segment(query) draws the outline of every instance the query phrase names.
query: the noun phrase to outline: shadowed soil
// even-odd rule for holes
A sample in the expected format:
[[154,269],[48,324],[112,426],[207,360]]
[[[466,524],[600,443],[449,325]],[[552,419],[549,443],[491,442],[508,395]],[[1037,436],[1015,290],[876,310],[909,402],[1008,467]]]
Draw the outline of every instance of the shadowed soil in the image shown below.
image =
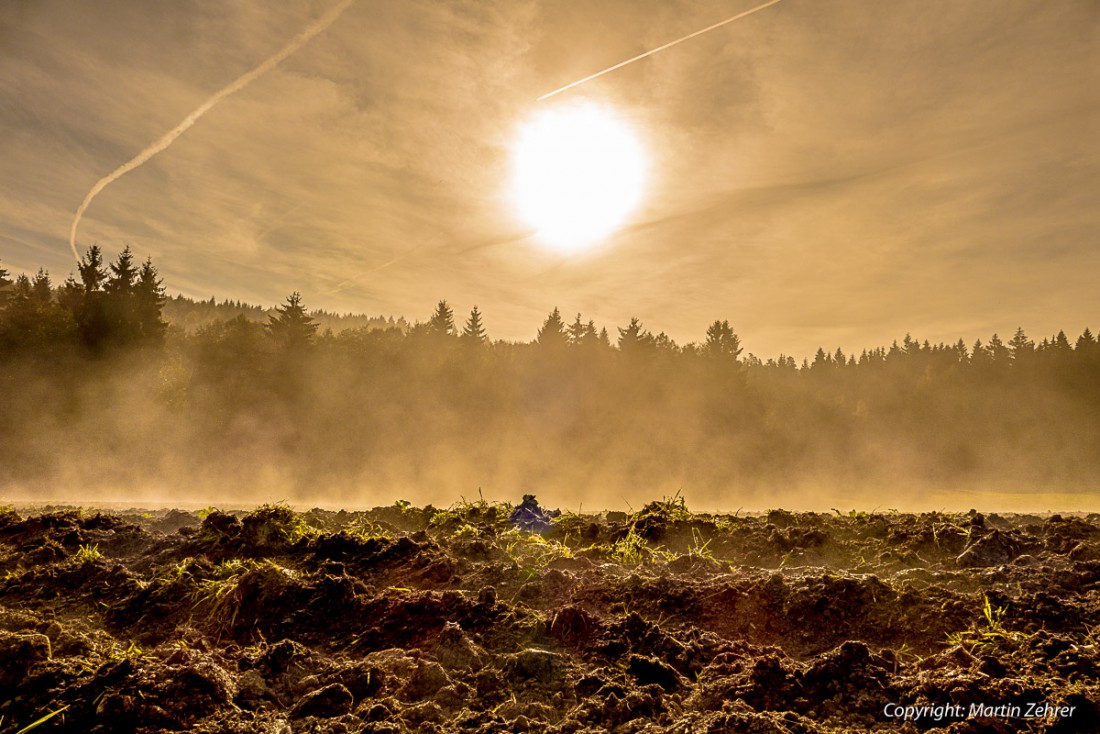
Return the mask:
[[[159,511],[109,514],[63,507],[0,513],[0,733],[16,732],[47,716],[35,731],[98,732],[757,732],[940,731],[963,732],[1098,732],[1100,724],[1100,516],[821,514],[775,511],[759,516],[694,515],[677,499],[665,499],[635,513],[559,514],[540,526],[514,527],[509,506],[469,502],[444,510],[399,504],[356,513],[265,506],[249,513]],[[890,711],[949,704],[962,712],[905,722]],[[1038,702],[1063,708],[1059,715],[1011,716]],[[1002,706],[1001,714],[971,713],[971,705]]]

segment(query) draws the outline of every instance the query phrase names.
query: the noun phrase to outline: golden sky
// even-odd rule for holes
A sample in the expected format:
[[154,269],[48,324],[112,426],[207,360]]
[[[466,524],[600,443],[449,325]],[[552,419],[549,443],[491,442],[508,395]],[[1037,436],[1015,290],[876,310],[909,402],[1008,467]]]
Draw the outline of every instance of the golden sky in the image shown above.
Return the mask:
[[[80,223],[78,246],[99,242],[111,255],[126,244],[158,265],[170,292],[273,304],[298,289],[309,307],[426,319],[441,297],[463,316],[476,302],[492,337],[529,340],[552,307],[614,329],[634,317],[682,342],[701,340],[710,321],[728,318],[749,351],[763,356],[879,346],[909,333],[934,341],[1008,336],[1020,324],[1034,337],[1100,326],[1100,4],[1094,0],[890,0],[786,1],[540,103],[542,94],[755,5],[731,0],[356,0],[332,25],[276,67],[213,108],[163,152],[100,192]],[[296,2],[8,0],[0,6],[0,261],[15,273],[45,267],[60,281],[74,268],[67,240],[75,209],[94,184],[178,124],[212,95],[267,59],[338,3]],[[651,162],[643,200],[626,225],[589,254],[565,257],[544,251],[515,213],[508,188],[511,148],[521,124],[545,106],[583,99],[609,106],[631,123]]]

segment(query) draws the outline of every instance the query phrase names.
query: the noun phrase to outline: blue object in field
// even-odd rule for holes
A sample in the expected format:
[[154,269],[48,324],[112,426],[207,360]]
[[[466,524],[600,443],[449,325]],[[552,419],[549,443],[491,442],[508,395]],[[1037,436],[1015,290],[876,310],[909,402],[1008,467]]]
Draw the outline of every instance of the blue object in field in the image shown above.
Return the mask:
[[514,526],[527,531],[542,533],[550,529],[552,525],[551,516],[539,507],[534,495],[527,494],[523,496],[523,501],[510,514],[509,521]]

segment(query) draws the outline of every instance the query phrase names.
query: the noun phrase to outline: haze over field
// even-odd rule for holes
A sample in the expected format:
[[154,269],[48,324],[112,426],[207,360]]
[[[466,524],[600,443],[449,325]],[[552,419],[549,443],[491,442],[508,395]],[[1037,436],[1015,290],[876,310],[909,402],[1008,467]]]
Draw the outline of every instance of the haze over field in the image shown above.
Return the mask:
[[[784,2],[547,100],[536,97],[753,6],[724,0],[582,2],[357,2],[275,67],[222,101],[163,152],[98,194],[80,224],[78,249],[96,242],[153,256],[170,291],[274,305],[296,289],[317,309],[424,318],[428,305],[445,296],[462,313],[475,303],[491,318],[493,338],[528,340],[554,305],[613,328],[634,317],[682,342],[698,339],[714,318],[729,318],[752,353],[809,356],[820,346],[858,352],[914,331],[935,342],[1009,335],[1021,323],[1036,334],[1079,333],[1100,310],[1099,249],[1100,7],[1094,2]],[[215,94],[277,54],[340,3],[318,1],[281,7],[259,4],[15,1],[0,8],[0,258],[15,273],[45,266],[59,282],[74,266],[66,241],[74,212],[93,185],[162,136]],[[540,113],[583,100],[606,107],[636,136],[648,160],[641,198],[622,225],[583,252],[548,251],[518,214],[510,184],[513,148],[524,124]]]

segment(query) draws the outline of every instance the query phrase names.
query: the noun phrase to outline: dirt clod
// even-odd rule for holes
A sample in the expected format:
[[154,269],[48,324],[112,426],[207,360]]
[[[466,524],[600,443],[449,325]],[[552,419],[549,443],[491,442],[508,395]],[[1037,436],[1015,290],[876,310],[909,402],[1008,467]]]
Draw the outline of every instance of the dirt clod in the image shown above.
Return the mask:
[[291,716],[296,719],[308,717],[331,718],[342,716],[351,712],[353,701],[353,696],[347,688],[338,683],[334,683],[306,694],[295,703],[291,711]]

